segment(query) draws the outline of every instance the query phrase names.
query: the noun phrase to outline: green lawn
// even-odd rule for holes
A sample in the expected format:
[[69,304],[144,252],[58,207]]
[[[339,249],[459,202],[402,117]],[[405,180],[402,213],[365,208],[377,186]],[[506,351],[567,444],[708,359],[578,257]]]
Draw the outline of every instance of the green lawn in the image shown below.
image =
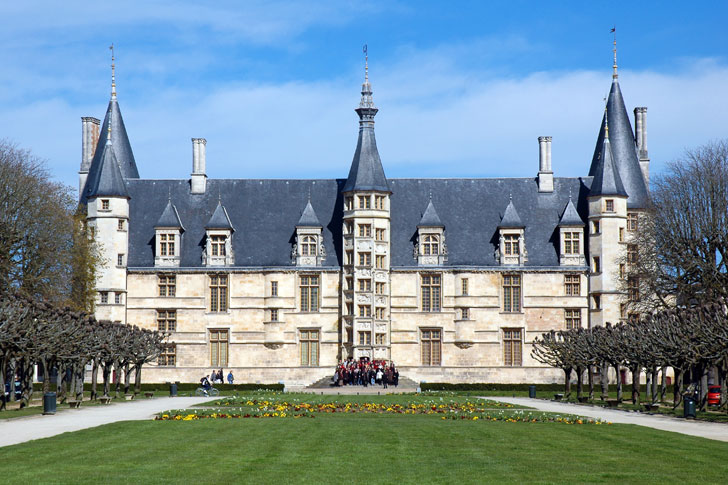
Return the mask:
[[[725,483],[728,472],[728,444],[628,425],[586,425],[555,423],[498,422],[442,419],[441,415],[316,413],[315,418],[206,419],[190,421],[159,421],[123,422],[4,448],[0,453],[0,468],[7,483],[279,483],[501,483],[505,482],[574,483]],[[352,397],[351,403],[406,403],[405,397],[379,396]],[[311,404],[348,401],[348,396],[310,396]],[[292,401],[294,395],[259,396],[270,402]],[[524,413],[528,410],[493,410],[493,412]],[[467,403],[467,397],[452,400]]]

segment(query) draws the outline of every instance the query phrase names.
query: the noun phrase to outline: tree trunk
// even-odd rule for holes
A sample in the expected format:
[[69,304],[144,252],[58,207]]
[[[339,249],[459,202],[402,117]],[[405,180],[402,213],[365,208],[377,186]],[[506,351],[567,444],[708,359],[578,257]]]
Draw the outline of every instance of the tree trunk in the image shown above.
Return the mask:
[[92,373],[91,377],[92,381],[91,386],[91,400],[96,400],[97,396],[97,383],[98,379],[97,377],[99,366],[98,361],[95,357],[92,361]]
[[578,367],[576,368],[577,380],[577,400],[578,400],[582,397],[583,389],[583,369],[582,367]]
[[620,366],[619,364],[615,364],[614,367],[616,375],[617,385],[617,399],[620,403],[621,402],[623,398],[622,379],[621,380]]
[[118,361],[115,361],[113,366],[114,368],[114,380],[115,398],[119,398],[120,389],[121,385],[121,370],[120,365]]
[[103,362],[102,364],[103,384],[104,396],[108,397],[110,390],[110,384],[109,382],[111,370],[111,363],[107,362]]
[[606,401],[609,397],[609,390],[608,375],[609,367],[608,363],[605,362],[601,364],[600,371],[601,400]]
[[700,392],[699,396],[700,404],[700,411],[706,411],[707,405],[708,381],[708,376],[709,368],[705,366],[701,367],[700,380]]
[[641,368],[638,366],[631,368],[632,378],[632,400],[633,404],[638,405],[640,404],[640,384]]
[[589,400],[592,401],[594,400],[594,377],[593,379],[594,371],[594,367],[591,365],[589,365],[587,370],[588,374],[589,397]]
[[130,386],[130,375],[131,371],[129,363],[126,363],[123,368],[124,372],[124,394],[129,394]]
[[[26,360],[22,359],[19,366],[21,374],[21,402],[20,407],[23,408],[29,405],[32,399],[33,389],[32,381],[33,373],[32,375],[33,363]],[[14,392],[14,381],[13,383],[12,389]]]
[[570,377],[572,372],[572,368],[564,368],[565,377],[564,386],[565,384],[564,395],[564,399],[568,399],[570,395],[571,391],[571,386]]
[[42,390],[43,394],[50,392],[50,373],[48,365],[48,361],[45,359],[41,359],[41,364],[43,368],[43,381]]
[[659,370],[657,366],[652,366],[651,372],[652,376],[652,397],[651,401],[654,405],[658,400],[658,374]]
[[2,386],[2,393],[0,397],[0,411],[4,410],[6,409],[5,386],[6,381],[7,383],[6,376],[6,358],[0,358],[0,386]]
[[661,381],[660,400],[661,402],[665,402],[667,387],[667,366],[662,366],[661,371]]
[[674,409],[678,407],[682,400],[682,396],[684,375],[684,370],[673,367],[674,372],[675,376],[675,382],[673,390],[673,403]]
[[647,370],[645,371],[646,381],[646,400],[650,402],[654,402],[652,395],[652,373]]

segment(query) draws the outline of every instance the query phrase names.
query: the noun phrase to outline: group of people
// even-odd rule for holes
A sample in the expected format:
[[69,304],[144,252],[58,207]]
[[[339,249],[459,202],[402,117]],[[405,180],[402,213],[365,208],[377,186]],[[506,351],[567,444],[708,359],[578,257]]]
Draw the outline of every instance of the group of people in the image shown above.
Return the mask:
[[393,362],[388,365],[386,361],[370,361],[364,358],[356,362],[351,356],[348,359],[339,363],[336,368],[332,380],[334,386],[357,385],[366,387],[369,385],[381,385],[384,389],[391,385],[398,386],[399,374]]
[[[201,386],[206,390],[209,390],[213,384],[224,384],[223,375],[223,368],[218,371],[213,369],[209,377],[204,375],[200,382]],[[232,370],[228,373],[227,378],[228,384],[232,385],[234,382],[234,378]]]

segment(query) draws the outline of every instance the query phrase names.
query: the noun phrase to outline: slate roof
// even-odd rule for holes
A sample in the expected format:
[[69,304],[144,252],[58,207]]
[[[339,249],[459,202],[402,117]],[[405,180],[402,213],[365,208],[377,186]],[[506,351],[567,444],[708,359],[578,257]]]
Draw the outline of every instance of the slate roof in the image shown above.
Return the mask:
[[[224,200],[229,218],[236,231],[232,242],[236,267],[292,267],[291,249],[295,239],[295,228],[300,217],[300,202],[310,194],[323,228],[323,237],[327,255],[322,267],[341,267],[343,202],[341,193],[345,183],[343,179],[301,180],[210,179],[205,194],[191,195],[188,180],[148,180],[133,179],[125,181],[130,195],[129,251],[128,262],[130,268],[154,268],[154,225],[171,197],[186,229],[182,236],[180,268],[202,268],[201,256],[205,243],[205,224],[218,207],[218,195]],[[447,227],[448,266],[473,266],[500,267],[494,256],[497,245],[502,203],[511,194],[521,209],[520,219],[525,227],[525,242],[529,257],[526,267],[559,267],[558,224],[571,192],[574,196],[575,206],[582,219],[587,219],[587,199],[592,178],[554,178],[554,193],[539,193],[536,178],[495,178],[491,179],[391,179],[391,264],[393,268],[416,266],[413,251],[422,208],[431,200],[438,208],[440,221]]]
[[612,154],[610,138],[605,136],[602,143],[602,149],[597,158],[596,170],[594,175],[590,193],[591,196],[613,195],[628,196],[626,192]]
[[220,199],[218,199],[218,203],[212,215],[208,221],[205,225],[205,229],[219,229],[234,230],[228,214],[225,208],[222,204]]
[[589,176],[596,176],[600,166],[599,154],[602,150],[605,134],[604,128],[605,117],[609,123],[609,136],[613,158],[625,191],[628,195],[627,208],[647,208],[649,201],[649,195],[639,163],[634,135],[618,81],[614,78],[609,94],[606,112],[602,120],[589,173]]
[[182,224],[175,206],[172,203],[170,198],[165,208],[160,217],[155,225],[155,228],[184,228]]
[[570,196],[569,200],[564,210],[559,222],[559,226],[584,226],[585,224],[576,209]]
[[444,227],[436,211],[431,199],[430,199],[426,208],[418,225],[418,227]]
[[105,117],[100,131],[96,150],[89,169],[89,173],[87,179],[87,184],[80,196],[81,202],[85,202],[90,194],[90,189],[88,181],[97,177],[96,173],[99,169],[99,163],[108,138],[108,126],[111,119],[112,126],[111,140],[115,157],[119,166],[120,172],[124,179],[139,179],[139,174],[119,106],[116,98],[112,98],[109,103]]
[[105,143],[101,148],[98,161],[93,172],[89,174],[86,185],[86,199],[101,196],[115,196],[128,197],[128,193],[111,143]]
[[500,222],[498,226],[500,228],[523,228],[524,226],[513,203],[512,198],[510,198],[509,203],[504,212]]
[[304,209],[298,222],[296,225],[298,227],[322,227],[317,216],[309,199],[305,208]]

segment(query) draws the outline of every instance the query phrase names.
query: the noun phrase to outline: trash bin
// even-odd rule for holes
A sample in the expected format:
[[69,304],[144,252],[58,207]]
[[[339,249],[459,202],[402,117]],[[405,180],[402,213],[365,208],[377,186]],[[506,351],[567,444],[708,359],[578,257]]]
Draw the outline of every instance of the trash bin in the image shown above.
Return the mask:
[[529,385],[529,398],[536,398],[536,386],[534,385]]
[[695,400],[691,397],[685,396],[683,401],[684,411],[684,418],[691,418],[695,419],[696,415]]
[[170,396],[172,397],[176,397],[177,395],[177,384],[176,382],[174,383],[170,383]]
[[56,392],[46,392],[43,397],[43,415],[51,415],[56,413]]

